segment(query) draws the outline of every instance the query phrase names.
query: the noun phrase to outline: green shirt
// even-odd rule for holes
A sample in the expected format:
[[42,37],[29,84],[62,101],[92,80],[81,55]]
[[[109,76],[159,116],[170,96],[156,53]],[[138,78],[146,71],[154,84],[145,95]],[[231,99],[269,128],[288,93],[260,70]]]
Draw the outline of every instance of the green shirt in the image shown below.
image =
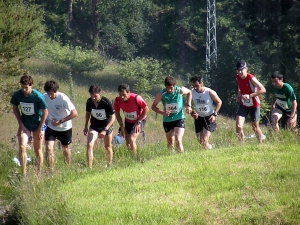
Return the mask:
[[163,107],[164,107],[164,111],[168,110],[172,111],[171,112],[169,116],[163,116],[163,122],[170,122],[178,120],[185,118],[183,110],[183,99],[181,94],[180,93],[180,88],[179,86],[175,86],[173,92],[169,94],[166,90],[166,88],[165,88],[161,90]]
[[47,107],[44,97],[41,93],[34,89],[32,89],[32,93],[28,96],[25,96],[22,90],[20,89],[16,91],[15,91],[12,97],[10,102],[11,104],[16,106],[20,106],[21,118],[22,121],[25,127],[30,131],[35,131],[38,127],[39,126],[42,114],[41,109],[46,109]]
[[287,112],[290,112],[292,107],[292,101],[296,100],[296,97],[293,88],[287,83],[283,83],[283,87],[280,89],[278,89],[273,86],[271,88],[271,93],[276,96],[275,107]]

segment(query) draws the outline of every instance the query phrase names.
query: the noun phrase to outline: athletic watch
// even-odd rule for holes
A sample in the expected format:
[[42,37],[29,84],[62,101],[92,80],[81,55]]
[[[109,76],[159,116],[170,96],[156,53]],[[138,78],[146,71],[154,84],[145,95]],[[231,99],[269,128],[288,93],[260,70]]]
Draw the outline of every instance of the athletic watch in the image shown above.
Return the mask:
[[215,112],[212,114],[216,117],[219,115],[217,114],[219,113]]
[[64,123],[63,122],[62,118],[60,121],[59,119],[60,124]]
[[137,124],[141,125],[139,124],[142,124],[142,121],[138,120],[137,123]]

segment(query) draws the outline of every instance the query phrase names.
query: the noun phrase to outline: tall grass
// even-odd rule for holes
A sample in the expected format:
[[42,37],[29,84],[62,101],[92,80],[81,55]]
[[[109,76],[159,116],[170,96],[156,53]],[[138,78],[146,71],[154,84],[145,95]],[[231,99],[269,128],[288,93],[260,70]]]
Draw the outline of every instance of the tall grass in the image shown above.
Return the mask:
[[[17,144],[10,141],[11,136],[15,134],[18,125],[0,117],[1,124],[9,131],[1,136],[1,154],[0,187],[1,199],[6,200],[11,206],[20,223],[29,225],[52,224],[300,224],[300,171],[299,136],[288,131],[282,131],[276,134],[262,127],[266,139],[258,146],[256,138],[247,138],[242,146],[237,142],[234,119],[218,116],[218,128],[212,135],[210,140],[214,148],[208,151],[203,149],[196,140],[192,118],[187,116],[184,140],[185,153],[181,154],[171,152],[167,149],[162,124],[162,118],[151,111],[145,128],[145,141],[141,136],[138,141],[138,154],[134,157],[124,146],[114,147],[113,166],[107,169],[105,165],[103,143],[101,139],[94,150],[94,165],[92,170],[86,166],[85,146],[86,140],[82,133],[85,113],[85,103],[88,97],[88,85],[95,83],[105,84],[107,76],[111,81],[103,89],[103,94],[112,100],[118,94],[115,90],[121,79],[112,76],[114,70],[109,67],[99,74],[85,75],[83,82],[79,82],[80,78],[73,77],[74,103],[80,115],[73,122],[72,162],[70,166],[64,165],[61,149],[55,148],[55,171],[53,177],[49,176],[45,165],[42,177],[36,178],[33,161],[28,168],[28,177],[19,179],[19,167],[11,160],[17,152]],[[43,74],[38,74],[33,78],[43,82],[50,77],[58,79],[64,77],[45,70]],[[60,79],[60,90],[70,95],[67,73],[64,79]],[[253,134],[250,126],[245,124],[245,136]],[[148,104],[151,105],[153,99],[148,99]],[[32,155],[32,150],[27,151]]]

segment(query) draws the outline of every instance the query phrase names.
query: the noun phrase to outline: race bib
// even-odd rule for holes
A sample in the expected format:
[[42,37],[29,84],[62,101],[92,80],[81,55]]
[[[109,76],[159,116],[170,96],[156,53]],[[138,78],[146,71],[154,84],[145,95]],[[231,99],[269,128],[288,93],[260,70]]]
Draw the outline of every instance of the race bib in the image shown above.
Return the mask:
[[125,119],[126,118],[129,120],[134,120],[132,121],[137,120],[137,115],[136,111],[132,112],[124,112]]
[[172,113],[178,113],[179,112],[178,107],[178,103],[169,103],[171,104],[166,104],[166,110],[168,110]]
[[104,109],[92,109],[91,114],[92,116],[98,120],[103,120],[107,119],[106,113]]
[[276,104],[281,107],[281,108],[285,110],[288,109],[288,105],[287,102],[279,99],[276,99]]
[[28,103],[20,102],[20,106],[21,108],[22,114],[27,115],[33,115],[34,113],[34,104],[32,103]]
[[196,108],[197,113],[202,114],[208,114],[211,110],[209,105],[203,104],[198,104],[197,103]]
[[250,98],[246,100],[244,99],[242,99],[242,101],[243,105],[248,107],[253,106],[253,103],[252,98]]

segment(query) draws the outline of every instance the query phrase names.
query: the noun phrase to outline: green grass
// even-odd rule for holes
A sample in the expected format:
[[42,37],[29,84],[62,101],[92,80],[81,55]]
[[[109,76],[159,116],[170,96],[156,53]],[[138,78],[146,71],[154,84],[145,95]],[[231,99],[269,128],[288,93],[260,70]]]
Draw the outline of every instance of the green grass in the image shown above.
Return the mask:
[[[5,127],[6,131],[0,138],[1,147],[0,172],[0,201],[9,205],[21,224],[35,225],[48,224],[174,224],[300,224],[300,218],[300,159],[299,136],[288,131],[282,131],[277,134],[270,133],[266,128],[262,128],[266,138],[260,146],[255,138],[245,140],[243,146],[237,142],[234,119],[218,116],[218,130],[211,135],[211,142],[215,146],[211,151],[203,150],[196,140],[192,117],[187,117],[184,141],[185,154],[172,153],[167,149],[161,117],[150,111],[145,129],[146,139],[145,143],[139,138],[138,156],[132,156],[124,145],[114,149],[113,167],[106,169],[102,142],[100,141],[94,152],[94,165],[91,171],[86,165],[85,151],[86,137],[81,133],[84,125],[85,103],[88,97],[88,86],[94,83],[105,84],[103,94],[112,100],[117,95],[116,88],[120,81],[118,77],[113,77],[114,69],[113,65],[101,72],[74,79],[75,98],[74,103],[80,115],[73,122],[72,165],[64,166],[61,149],[55,148],[56,161],[54,177],[50,177],[45,165],[42,177],[36,179],[33,162],[28,167],[28,178],[19,178],[20,168],[11,160],[17,153],[17,144],[11,141],[11,137],[16,133],[17,125],[12,114],[0,118],[1,127]],[[66,70],[54,68],[44,63],[40,65],[40,61],[32,61],[28,64],[35,73],[34,79],[42,82],[52,77],[60,80],[60,91],[70,94]],[[250,126],[245,124],[245,135],[252,134]],[[147,99],[150,106],[154,99]],[[28,150],[28,154],[33,156],[32,150]]]

